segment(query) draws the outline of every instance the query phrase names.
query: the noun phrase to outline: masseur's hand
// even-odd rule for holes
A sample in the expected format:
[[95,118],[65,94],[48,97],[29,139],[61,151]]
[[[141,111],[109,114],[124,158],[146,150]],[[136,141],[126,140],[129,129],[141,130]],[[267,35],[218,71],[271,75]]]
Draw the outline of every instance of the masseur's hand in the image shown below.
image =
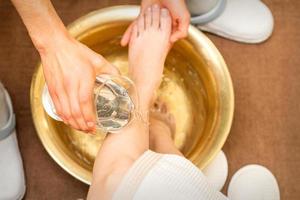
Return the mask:
[[[144,14],[144,13],[146,9],[147,8],[153,4],[158,4],[162,7],[164,7],[168,9],[171,15],[172,19],[172,33],[170,39],[171,42],[173,43],[182,38],[186,37],[188,32],[188,29],[190,21],[190,15],[184,0],[142,0],[141,4],[141,8],[140,15]],[[129,42],[130,37],[132,32],[133,24],[137,22],[135,20],[128,28],[124,34],[122,38],[121,43],[122,46],[126,46]]]
[[49,91],[55,106],[57,113],[65,123],[70,125],[76,129],[86,131],[93,131],[95,128],[95,121],[96,114],[93,101],[93,89],[96,75],[101,73],[115,74],[119,72],[112,66],[100,55],[94,52],[74,39],[70,36],[61,20],[57,14],[50,0],[12,0],[26,27],[34,45],[40,54],[45,77]]
[[93,95],[93,89],[96,75],[103,73],[114,73],[116,72],[113,67],[109,65],[107,61],[101,56],[88,48],[71,37],[63,36],[51,40],[51,43],[47,44],[44,48],[39,48],[38,50],[40,54],[45,78],[47,83],[48,89],[54,103],[57,113],[64,122],[79,130],[88,131],[92,131],[95,127],[95,115]]

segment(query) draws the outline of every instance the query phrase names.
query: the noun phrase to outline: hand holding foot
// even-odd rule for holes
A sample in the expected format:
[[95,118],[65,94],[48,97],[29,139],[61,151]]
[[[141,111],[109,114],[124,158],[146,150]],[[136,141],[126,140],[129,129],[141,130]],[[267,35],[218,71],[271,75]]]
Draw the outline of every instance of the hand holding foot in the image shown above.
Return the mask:
[[[141,6],[140,15],[144,15],[148,7],[154,4],[157,4],[168,9],[170,13],[172,20],[172,33],[170,39],[171,42],[173,43],[180,39],[181,39],[187,36],[189,24],[190,22],[190,15],[185,2],[184,0],[142,0],[141,2]],[[133,27],[137,20],[135,20],[127,29],[122,38],[121,43],[122,46],[126,46],[129,42],[132,32]]]
[[165,61],[169,48],[170,50],[171,20],[170,14],[167,9],[161,9],[158,5],[154,5],[147,8],[146,12],[137,19],[137,23],[133,27],[133,32],[130,39],[129,48],[129,74],[131,78],[135,83],[140,99],[141,106],[145,105],[148,108],[155,90],[157,89],[161,81]]

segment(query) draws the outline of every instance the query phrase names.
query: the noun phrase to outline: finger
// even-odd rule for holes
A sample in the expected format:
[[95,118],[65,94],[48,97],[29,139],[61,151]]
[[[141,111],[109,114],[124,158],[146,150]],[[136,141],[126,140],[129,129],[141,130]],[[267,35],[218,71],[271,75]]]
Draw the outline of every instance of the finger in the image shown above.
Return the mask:
[[189,23],[190,19],[189,21],[189,16],[187,16],[184,18],[180,21],[179,20],[178,26],[176,31],[172,33],[171,38],[170,37],[171,42],[175,42],[180,39],[183,38],[185,38],[188,34]]
[[95,130],[96,126],[96,111],[94,103],[93,91],[94,81],[93,79],[90,80],[81,82],[81,84],[79,88],[79,99],[81,111],[83,115],[83,117],[88,127],[88,130],[91,131]]
[[160,8],[158,4],[154,4],[152,7],[152,26],[155,28],[159,28],[160,24]]
[[145,16],[145,27],[146,29],[151,27],[152,21],[152,11],[151,7],[149,7],[146,9]]
[[67,94],[65,90],[65,87],[60,84],[57,84],[56,87],[56,93],[58,97],[62,110],[61,115],[60,117],[64,119],[65,119],[64,123],[71,125],[73,128],[78,129],[79,129],[79,127],[75,120],[74,120],[72,116],[71,111]]
[[[49,60],[46,60],[42,59],[43,61],[43,69],[47,85],[48,91],[50,95],[55,108],[55,112],[60,119],[66,124],[68,125],[68,122],[65,117],[63,113],[63,107],[61,103],[60,104],[59,93],[60,91],[58,87],[57,86],[58,81],[59,81],[57,76],[53,76],[51,71],[49,66],[54,66],[58,63],[51,63],[45,62]],[[48,65],[49,64],[51,65]]]
[[[55,92],[52,87],[49,87],[48,85],[48,90],[50,95],[55,108],[55,112],[58,116],[62,116],[62,109],[58,98]],[[63,118],[60,118],[64,121],[67,121]]]
[[95,67],[95,71],[96,75],[101,74],[107,74],[116,75],[120,75],[120,73],[118,69],[113,65],[110,63],[104,58],[100,55],[96,53],[95,52],[92,56],[92,61],[91,65]]
[[174,32],[173,32],[170,38],[171,43],[173,43],[180,39],[185,38],[187,36],[187,32],[185,31],[178,30]]
[[121,40],[121,44],[124,48],[127,44],[128,45],[132,31],[133,26],[134,22],[132,22],[127,29],[124,34]]
[[106,74],[115,75],[119,75],[121,74],[117,67],[116,67],[110,63],[108,62],[103,66],[102,66],[100,70],[96,70],[96,75],[101,74]]
[[76,121],[73,119],[67,95],[65,94],[60,93],[59,97],[59,101],[62,106],[62,115],[60,117],[64,119],[64,123],[66,123],[66,124],[71,126],[73,128],[79,130],[80,128]]
[[75,85],[73,84],[72,86],[68,88],[68,98],[71,110],[72,117],[76,122],[81,130],[85,131],[88,130],[88,127],[84,119],[84,117],[82,113],[79,101],[79,94],[78,96],[79,90],[79,85]]
[[108,62],[107,62],[103,65],[101,66],[97,65],[99,66],[95,66],[95,71],[96,75],[103,74],[118,75],[120,75],[120,71],[115,66]]
[[183,18],[181,19],[183,20],[179,21],[179,25],[178,29],[182,32],[183,32],[185,38],[188,34],[188,31],[190,23],[190,14],[185,14],[187,15]]
[[174,43],[181,38],[184,37],[183,33],[181,31],[177,30],[178,31],[173,32],[170,38],[170,42],[173,43]]
[[72,118],[72,114],[70,114],[71,116],[67,121],[66,123],[65,121],[65,123],[73,128],[73,129],[80,130],[80,128],[76,121]]

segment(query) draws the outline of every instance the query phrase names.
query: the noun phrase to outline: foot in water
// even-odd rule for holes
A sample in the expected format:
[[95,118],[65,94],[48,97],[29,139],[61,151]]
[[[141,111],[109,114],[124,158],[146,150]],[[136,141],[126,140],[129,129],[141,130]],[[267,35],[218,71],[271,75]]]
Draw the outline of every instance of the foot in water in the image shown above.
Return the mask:
[[150,112],[150,124],[149,131],[150,129],[149,141],[150,149],[154,151],[159,153],[176,154],[182,156],[181,152],[175,147],[173,139],[174,139],[174,135],[176,131],[176,122],[174,116],[170,113],[166,104],[162,101],[158,99],[157,99],[154,104]]
[[168,132],[169,138],[170,136],[173,140],[176,129],[176,124],[174,116],[170,113],[168,108],[165,102],[164,102],[159,99],[157,99],[154,103],[153,107],[151,108],[150,115],[150,124],[155,124],[156,127],[158,123],[161,126],[165,126],[166,128],[166,132]]

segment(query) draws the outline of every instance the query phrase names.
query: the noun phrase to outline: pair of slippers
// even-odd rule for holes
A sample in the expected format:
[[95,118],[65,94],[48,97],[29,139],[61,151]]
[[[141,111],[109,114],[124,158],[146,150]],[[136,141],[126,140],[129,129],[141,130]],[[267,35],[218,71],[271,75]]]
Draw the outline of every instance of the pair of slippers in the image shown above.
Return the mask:
[[[227,194],[229,200],[262,200],[266,199],[271,200],[280,200],[280,194],[278,184],[273,174],[266,168],[260,165],[253,164],[251,165],[247,165],[238,170],[233,176],[229,184]],[[223,151],[220,151],[213,161],[203,171],[203,172],[211,186],[215,188],[216,190],[221,191],[226,181],[228,174],[228,165],[226,157]]]
[[8,93],[0,81],[0,199],[7,200],[11,200],[22,199],[25,193],[25,182],[23,166],[16,135],[15,126],[15,117],[10,97]]
[[[271,12],[265,4],[259,0],[208,0],[204,2],[204,4],[202,0],[188,0],[187,3],[189,9],[192,15],[191,19],[191,23],[198,27],[200,30],[212,33],[228,39],[240,42],[247,43],[258,43],[262,42],[266,40],[271,36],[273,29],[274,24],[274,20]],[[212,5],[211,7],[206,9],[206,12],[202,12],[205,5]]]

